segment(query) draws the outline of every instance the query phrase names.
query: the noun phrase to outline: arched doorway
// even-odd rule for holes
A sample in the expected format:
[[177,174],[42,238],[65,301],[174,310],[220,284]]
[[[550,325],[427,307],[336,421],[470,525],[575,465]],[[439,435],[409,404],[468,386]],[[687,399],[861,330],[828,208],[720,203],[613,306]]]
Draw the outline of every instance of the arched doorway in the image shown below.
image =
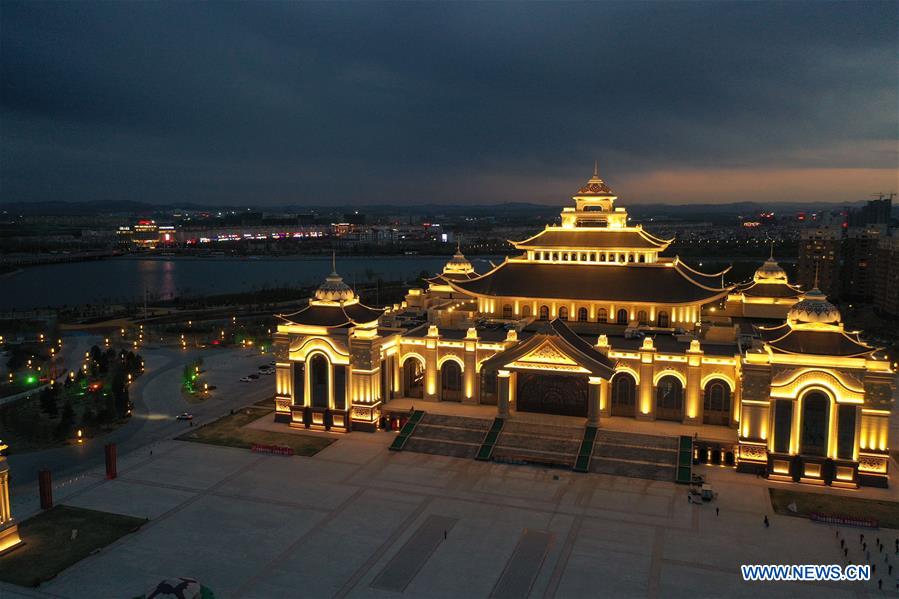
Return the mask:
[[423,363],[417,357],[410,357],[403,362],[404,382],[404,393],[406,397],[413,398],[422,398],[424,389],[424,377],[425,371]]
[[621,324],[625,325],[628,324],[628,315],[627,310],[623,309],[619,309],[617,312],[616,319],[617,324]]
[[462,399],[462,372],[461,368],[455,361],[447,360],[441,365],[441,400],[460,402]]
[[568,308],[564,307],[560,307],[558,313],[558,318],[561,320],[567,321],[568,319]]
[[620,416],[635,417],[636,384],[635,379],[630,374],[624,373],[617,373],[612,378],[611,401],[611,416]]
[[587,308],[583,307],[582,307],[578,309],[577,316],[577,320],[580,322],[587,322],[588,320],[588,313]]
[[548,320],[549,318],[549,307],[545,305],[544,305],[539,308],[539,320]]
[[669,325],[669,314],[665,311],[660,311],[657,316],[657,327],[667,328]]
[[606,323],[608,320],[608,313],[606,309],[601,307],[598,311],[597,321],[601,323]]
[[315,408],[329,408],[329,367],[327,358],[322,354],[316,352],[309,360],[309,376],[310,386],[311,406]]
[[704,389],[704,397],[703,424],[724,425],[729,425],[731,418],[731,395],[730,388],[724,380],[718,379],[712,379],[706,385]]
[[523,412],[533,412],[582,417],[587,417],[587,400],[588,392],[587,377],[583,376],[546,374],[541,372],[518,372],[517,379],[515,410]]
[[522,306],[522,316],[526,318],[531,317],[531,306],[526,304]]
[[803,396],[802,405],[800,453],[805,455],[825,457],[827,453],[827,444],[829,399],[822,391],[810,391]]
[[676,377],[672,375],[666,375],[661,378],[658,383],[656,389],[656,418],[662,420],[683,421],[683,386],[680,380]]

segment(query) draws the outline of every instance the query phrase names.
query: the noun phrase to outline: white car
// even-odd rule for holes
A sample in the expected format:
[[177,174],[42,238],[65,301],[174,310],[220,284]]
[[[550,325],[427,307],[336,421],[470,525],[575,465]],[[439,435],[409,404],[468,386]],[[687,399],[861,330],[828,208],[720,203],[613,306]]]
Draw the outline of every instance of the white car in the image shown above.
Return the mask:
[[251,382],[254,380],[247,376],[246,376],[239,378],[240,382]]

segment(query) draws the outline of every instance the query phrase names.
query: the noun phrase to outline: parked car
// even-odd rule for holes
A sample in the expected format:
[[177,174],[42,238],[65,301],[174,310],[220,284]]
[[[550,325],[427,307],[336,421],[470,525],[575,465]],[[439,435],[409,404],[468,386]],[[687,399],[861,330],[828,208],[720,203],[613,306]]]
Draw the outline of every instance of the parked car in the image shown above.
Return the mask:
[[259,378],[259,374],[254,374],[256,373],[248,375],[248,378],[255,380]]
[[192,420],[194,416],[190,413],[185,412],[180,414],[175,418],[178,420]]
[[269,369],[262,371],[262,374],[265,375],[271,375],[275,374],[275,370],[271,369]]
[[247,376],[246,376],[239,378],[240,382],[252,382],[253,380],[253,379]]

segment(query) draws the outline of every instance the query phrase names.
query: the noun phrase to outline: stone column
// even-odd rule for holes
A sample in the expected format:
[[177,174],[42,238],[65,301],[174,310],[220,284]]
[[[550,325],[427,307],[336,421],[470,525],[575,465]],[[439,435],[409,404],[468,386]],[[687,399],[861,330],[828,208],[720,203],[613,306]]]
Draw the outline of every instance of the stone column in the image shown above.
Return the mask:
[[[0,555],[20,545],[22,542],[19,536],[16,523],[12,516],[11,511],[9,495],[9,477],[8,466],[5,457],[0,456]],[[4,445],[0,444],[0,448],[6,449]]]
[[437,345],[439,337],[439,331],[437,325],[431,325],[428,331],[424,353],[425,362],[425,380],[424,399],[435,401],[439,400],[441,382],[439,379],[439,372],[437,367],[438,357]]
[[599,426],[601,408],[600,404],[601,400],[601,390],[603,379],[599,377],[588,377],[588,403],[587,426]]
[[639,351],[640,355],[640,377],[637,402],[636,420],[655,420],[655,403],[653,378],[655,349],[651,337],[645,337],[642,346]]
[[478,338],[476,328],[470,327],[467,331],[466,338],[464,343],[465,351],[464,357],[463,388],[463,403],[475,404],[479,403],[477,361],[477,344]]
[[503,418],[508,418],[510,414],[510,373],[508,370],[498,370],[497,374],[498,394],[498,417]]
[[684,414],[684,423],[689,424],[701,424],[703,417],[703,406],[701,386],[702,366],[701,368],[703,351],[701,350],[699,341],[694,339],[691,343],[690,347],[687,351],[687,370],[686,377],[687,381],[686,390],[686,402]]
[[611,416],[610,391],[610,380],[606,379],[601,379],[600,386],[600,415],[603,417],[607,417]]

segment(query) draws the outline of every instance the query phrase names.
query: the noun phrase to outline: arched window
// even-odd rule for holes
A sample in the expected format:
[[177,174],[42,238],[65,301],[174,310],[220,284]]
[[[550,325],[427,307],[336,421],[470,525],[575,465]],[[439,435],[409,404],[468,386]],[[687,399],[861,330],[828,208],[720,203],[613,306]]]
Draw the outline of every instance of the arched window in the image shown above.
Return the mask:
[[624,416],[635,417],[636,381],[630,374],[624,373],[617,373],[612,377],[611,402],[611,416]]
[[410,357],[403,362],[404,384],[405,396],[411,398],[423,398],[424,376],[425,369],[423,364],[418,358]]
[[442,383],[441,396],[441,400],[446,401],[454,401],[459,402],[462,398],[462,372],[460,367],[455,361],[447,360],[441,365],[441,379]]
[[561,320],[568,320],[568,308],[564,307],[560,307],[558,313],[558,318]]
[[720,379],[712,379],[706,385],[704,389],[704,399],[703,424],[730,425],[731,397],[730,389],[726,382]]
[[597,321],[601,323],[606,323],[608,320],[608,313],[606,309],[601,307],[598,311]]
[[624,263],[625,261],[626,263],[626,258],[625,254],[619,254],[618,257],[618,262]]
[[539,320],[548,320],[549,318],[549,307],[545,305],[544,305],[539,308]]
[[552,260],[554,261],[558,261],[558,254],[557,252],[553,252],[552,256]]
[[657,316],[657,326],[660,327],[665,328],[669,326],[669,317],[667,311],[660,311]]
[[589,261],[592,262],[596,262],[596,258],[597,256],[595,252],[591,252],[589,256]]
[[569,254],[568,252],[564,252],[562,255],[562,260],[564,261],[568,261],[569,259]]
[[628,262],[633,262],[635,261],[635,257],[634,254],[628,254]]
[[503,307],[503,318],[506,319],[512,319],[513,317],[513,306],[509,304],[504,304]]
[[647,324],[647,315],[646,311],[642,310],[640,310],[637,315],[637,320],[639,324],[643,325]]
[[599,257],[599,261],[601,262],[605,262],[606,260],[606,254],[604,253],[600,253]]
[[587,322],[588,318],[588,312],[586,308],[584,307],[578,308],[577,319],[580,322]]
[[802,397],[802,409],[800,454],[824,457],[827,453],[827,442],[829,399],[822,391],[810,391]]
[[682,421],[683,417],[683,387],[679,379],[672,375],[666,375],[659,380],[656,390],[656,418],[664,420]]
[[639,261],[640,263],[644,263],[646,262],[646,258],[645,254],[641,254],[643,253],[639,254]]
[[329,408],[329,370],[327,358],[323,354],[315,353],[309,361],[309,376],[311,391],[311,406],[317,408]]
[[624,324],[624,325],[628,324],[628,315],[627,310],[623,309],[619,309],[617,312],[616,319],[617,324]]
[[528,304],[526,304],[522,306],[522,317],[526,318],[531,316],[531,306]]

